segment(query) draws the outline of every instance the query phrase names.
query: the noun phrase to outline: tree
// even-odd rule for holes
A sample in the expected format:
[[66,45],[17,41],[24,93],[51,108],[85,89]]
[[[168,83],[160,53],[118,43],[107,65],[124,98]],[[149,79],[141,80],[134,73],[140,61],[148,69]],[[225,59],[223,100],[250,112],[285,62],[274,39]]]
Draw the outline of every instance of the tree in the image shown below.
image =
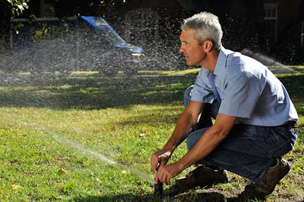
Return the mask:
[[21,15],[24,10],[28,8],[27,2],[28,4],[29,0],[8,0],[6,1],[0,1],[0,41],[1,39],[5,41],[6,36],[9,32],[10,28],[10,20],[14,18],[17,15]]
[[11,6],[12,17],[14,17],[17,13],[17,15],[21,15],[24,10],[29,8],[28,7],[27,2],[29,2],[29,0],[7,0],[8,2]]
[[123,0],[118,1],[116,0],[85,0],[87,1],[79,0],[51,0],[52,4],[54,5],[56,16],[60,18],[61,17],[71,16],[76,15],[88,15],[101,16],[103,17],[110,13],[117,12],[118,8],[119,8],[124,4]]

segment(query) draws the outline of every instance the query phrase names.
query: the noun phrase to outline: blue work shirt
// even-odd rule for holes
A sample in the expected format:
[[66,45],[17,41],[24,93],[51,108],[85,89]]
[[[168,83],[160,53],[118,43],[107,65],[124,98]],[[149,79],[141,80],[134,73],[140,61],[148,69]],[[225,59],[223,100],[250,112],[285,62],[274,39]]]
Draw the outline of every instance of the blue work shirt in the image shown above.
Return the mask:
[[221,101],[221,105],[219,109],[219,113],[237,117],[239,122],[244,124],[260,126],[277,126],[285,124],[289,121],[298,121],[298,116],[294,106],[284,86],[266,66],[255,60],[239,53],[228,50],[223,47],[221,47],[214,72],[212,72],[202,67],[196,79],[190,100],[205,103],[213,103],[214,99]]

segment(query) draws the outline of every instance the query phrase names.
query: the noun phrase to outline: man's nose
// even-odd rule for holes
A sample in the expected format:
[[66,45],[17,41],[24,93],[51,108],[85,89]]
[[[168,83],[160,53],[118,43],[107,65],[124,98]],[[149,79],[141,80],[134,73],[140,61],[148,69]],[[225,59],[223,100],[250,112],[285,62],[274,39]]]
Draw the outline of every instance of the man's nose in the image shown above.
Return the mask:
[[179,50],[180,53],[183,53],[184,52],[184,48],[181,46]]

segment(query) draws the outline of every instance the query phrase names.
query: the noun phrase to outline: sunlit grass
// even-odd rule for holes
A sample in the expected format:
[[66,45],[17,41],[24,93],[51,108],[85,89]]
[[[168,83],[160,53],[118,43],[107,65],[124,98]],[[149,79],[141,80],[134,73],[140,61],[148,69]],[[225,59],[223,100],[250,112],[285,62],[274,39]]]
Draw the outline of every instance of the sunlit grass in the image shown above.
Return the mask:
[[293,69],[301,73],[304,73],[304,66],[296,65],[288,65],[288,67]]
[[195,74],[199,72],[200,68],[193,68],[191,69],[180,70],[162,71],[139,71],[139,73],[146,74],[148,73],[149,74],[168,75],[166,76],[182,76],[191,75]]
[[[3,83],[0,89],[0,139],[1,143],[0,152],[0,201],[156,201],[153,197],[153,186],[150,181],[130,172],[131,168],[153,179],[153,174],[150,169],[150,156],[153,151],[161,148],[173,131],[177,118],[183,109],[182,100],[183,92],[187,86],[193,83],[197,69],[190,70],[147,73],[141,72],[139,76],[124,78],[120,76],[112,78],[89,76],[83,77],[81,72],[79,77],[72,75],[68,77],[53,78],[34,81],[29,76],[23,79],[27,82],[15,83]],[[284,157],[293,162],[292,170],[268,199],[280,201],[299,201],[303,199],[304,163],[303,133],[304,119],[304,107],[303,74],[295,75],[279,75],[289,92],[294,102],[300,117],[300,136],[295,149]],[[222,193],[226,197],[234,196],[243,189],[247,181],[240,177],[229,173],[231,180],[228,184],[217,185],[205,191]],[[85,149],[99,153],[123,166],[113,165],[88,154]],[[184,143],[172,156],[173,162],[187,151]],[[203,190],[195,190],[193,194],[198,192]]]

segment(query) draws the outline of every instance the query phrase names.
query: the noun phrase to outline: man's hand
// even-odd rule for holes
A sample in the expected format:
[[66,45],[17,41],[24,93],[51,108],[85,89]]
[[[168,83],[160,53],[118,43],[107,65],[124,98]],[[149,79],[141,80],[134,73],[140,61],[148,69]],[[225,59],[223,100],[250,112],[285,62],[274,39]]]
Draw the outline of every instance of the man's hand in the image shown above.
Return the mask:
[[155,179],[155,183],[159,182],[158,181],[158,180],[168,185],[171,183],[171,178],[172,178],[179,174],[182,170],[178,164],[179,163],[175,163],[171,164],[165,165],[160,165],[158,169],[157,174]]
[[151,161],[151,166],[154,173],[155,173],[155,172],[160,165],[165,165],[171,156],[171,151],[159,150],[161,151],[158,151],[152,154]]

